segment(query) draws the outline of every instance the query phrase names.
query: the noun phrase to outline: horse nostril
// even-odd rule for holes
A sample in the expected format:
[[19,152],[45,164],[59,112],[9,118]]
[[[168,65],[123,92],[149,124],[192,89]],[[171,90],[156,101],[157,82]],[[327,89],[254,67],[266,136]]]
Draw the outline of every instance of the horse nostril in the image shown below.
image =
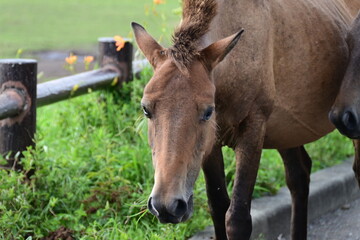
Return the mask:
[[150,212],[154,215],[158,217],[159,215],[159,213],[156,209],[152,202],[152,197],[150,197],[148,201],[148,208]]
[[342,121],[345,127],[349,130],[353,130],[357,127],[358,123],[357,116],[351,111],[347,111],[343,114],[342,119]]
[[154,197],[150,197],[148,201],[148,208],[150,212],[154,215],[163,223],[178,223],[181,221],[188,211],[188,203],[185,201],[181,199],[177,199],[173,200],[168,204],[162,204],[160,200],[158,198]]
[[176,199],[172,204],[169,209],[169,211],[172,215],[176,217],[180,217],[184,216],[184,215],[187,211],[188,206],[186,202],[185,201],[181,199]]

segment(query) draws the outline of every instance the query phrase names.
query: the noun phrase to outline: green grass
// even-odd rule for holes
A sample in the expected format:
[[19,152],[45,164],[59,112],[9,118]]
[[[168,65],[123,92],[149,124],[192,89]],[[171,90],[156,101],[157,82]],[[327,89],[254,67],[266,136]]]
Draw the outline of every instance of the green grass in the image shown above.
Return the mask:
[[165,41],[169,41],[171,30],[178,22],[180,17],[172,12],[172,11],[180,6],[179,1],[168,0],[166,4],[154,6],[151,0],[59,0],[55,1],[37,0],[0,0],[0,58],[10,57],[14,57],[18,49],[22,48],[29,52],[37,50],[92,50],[96,48],[97,40],[100,37],[111,37],[115,35],[120,35],[126,37],[131,36],[131,31],[130,22],[135,21],[144,25],[152,34],[158,38],[163,37]]
[[[63,226],[73,230],[76,239],[155,239],[185,239],[211,223],[207,205],[204,179],[201,173],[195,187],[194,215],[189,222],[176,225],[162,225],[146,210],[146,202],[153,184],[153,173],[150,150],[147,141],[147,125],[139,106],[143,88],[152,71],[146,71],[145,76],[125,85],[119,92],[111,91],[98,92],[38,109],[37,135],[36,136],[37,148],[25,152],[26,157],[23,162],[26,169],[35,168],[36,172],[29,184],[25,184],[22,173],[0,171],[0,239],[39,239]],[[353,152],[351,143],[335,131],[321,140],[306,146],[314,160],[314,170],[339,163]],[[275,193],[284,183],[284,172],[282,163],[276,151],[272,150],[264,150],[254,195],[255,197]],[[224,148],[228,186],[231,191],[235,167],[233,152],[228,148]]]

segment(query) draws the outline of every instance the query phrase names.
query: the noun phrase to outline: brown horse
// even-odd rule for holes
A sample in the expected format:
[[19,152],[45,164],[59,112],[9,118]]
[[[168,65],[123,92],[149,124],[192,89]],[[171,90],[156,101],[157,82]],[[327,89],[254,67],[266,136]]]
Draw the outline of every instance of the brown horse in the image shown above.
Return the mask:
[[[162,223],[176,223],[188,220],[193,210],[193,186],[201,167],[204,171],[210,208],[217,239],[250,239],[252,227],[250,212],[252,194],[257,174],[262,147],[278,149],[284,161],[286,172],[286,180],[292,196],[292,239],[307,239],[307,203],[311,161],[302,144],[316,140],[333,130],[333,125],[327,120],[328,113],[338,91],[348,58],[348,51],[345,36],[353,17],[348,8],[359,9],[360,1],[324,0],[184,0],[182,22],[174,34],[173,45],[169,48],[162,47],[138,24],[132,23],[138,45],[154,69],[154,75],[145,88],[142,101],[143,112],[148,119],[149,139],[155,171],[155,184],[148,202],[148,208]],[[227,193],[221,148],[224,144],[233,148],[236,154],[236,175],[231,201]],[[241,33],[240,27],[247,31],[237,45]]]
[[[360,139],[360,61],[360,13],[354,21],[350,30],[347,36],[347,41],[349,46],[350,54],[349,62],[346,71],[339,93],[329,115],[330,119],[342,134],[353,139]],[[353,168],[359,184],[360,184],[360,140],[354,140],[354,142],[356,153]]]

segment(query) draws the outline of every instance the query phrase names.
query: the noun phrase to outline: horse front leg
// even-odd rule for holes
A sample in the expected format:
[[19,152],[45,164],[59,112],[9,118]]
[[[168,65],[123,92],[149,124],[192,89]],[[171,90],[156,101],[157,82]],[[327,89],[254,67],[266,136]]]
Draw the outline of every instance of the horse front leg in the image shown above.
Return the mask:
[[360,188],[360,140],[353,140],[353,143],[355,147],[355,156],[353,166],[353,170],[355,174],[355,176],[358,182]]
[[257,175],[265,133],[265,126],[266,118],[260,114],[249,115],[240,125],[238,131],[238,136],[236,140],[235,150],[236,158],[236,173],[230,206],[226,214],[226,227],[227,235],[229,240],[247,240],[250,238],[252,230],[252,222],[250,212],[252,195]]
[[291,240],[305,240],[307,237],[307,220],[308,202],[309,188],[311,168],[312,162],[304,147],[300,145],[300,147],[282,150],[278,150],[283,160],[285,168],[286,178],[287,185],[290,191],[292,200],[291,230]]
[[216,145],[212,150],[211,154],[204,160],[203,165],[203,169],[205,177],[207,193],[209,206],[214,225],[216,238],[218,240],[226,240],[225,219],[225,215],[228,208],[230,204],[230,200],[227,192],[226,185],[224,169],[223,157],[220,145]]

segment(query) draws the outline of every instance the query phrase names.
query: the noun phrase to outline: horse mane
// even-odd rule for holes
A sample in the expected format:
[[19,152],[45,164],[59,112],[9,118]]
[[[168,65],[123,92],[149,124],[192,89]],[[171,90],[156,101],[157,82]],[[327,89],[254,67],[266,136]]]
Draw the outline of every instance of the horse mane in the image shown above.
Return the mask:
[[183,0],[183,9],[182,20],[179,27],[175,31],[173,37],[173,45],[170,49],[171,54],[176,63],[180,64],[181,67],[187,68],[198,54],[197,48],[201,37],[205,35],[209,30],[210,24],[212,20],[215,16],[217,12],[217,4],[216,0]]

